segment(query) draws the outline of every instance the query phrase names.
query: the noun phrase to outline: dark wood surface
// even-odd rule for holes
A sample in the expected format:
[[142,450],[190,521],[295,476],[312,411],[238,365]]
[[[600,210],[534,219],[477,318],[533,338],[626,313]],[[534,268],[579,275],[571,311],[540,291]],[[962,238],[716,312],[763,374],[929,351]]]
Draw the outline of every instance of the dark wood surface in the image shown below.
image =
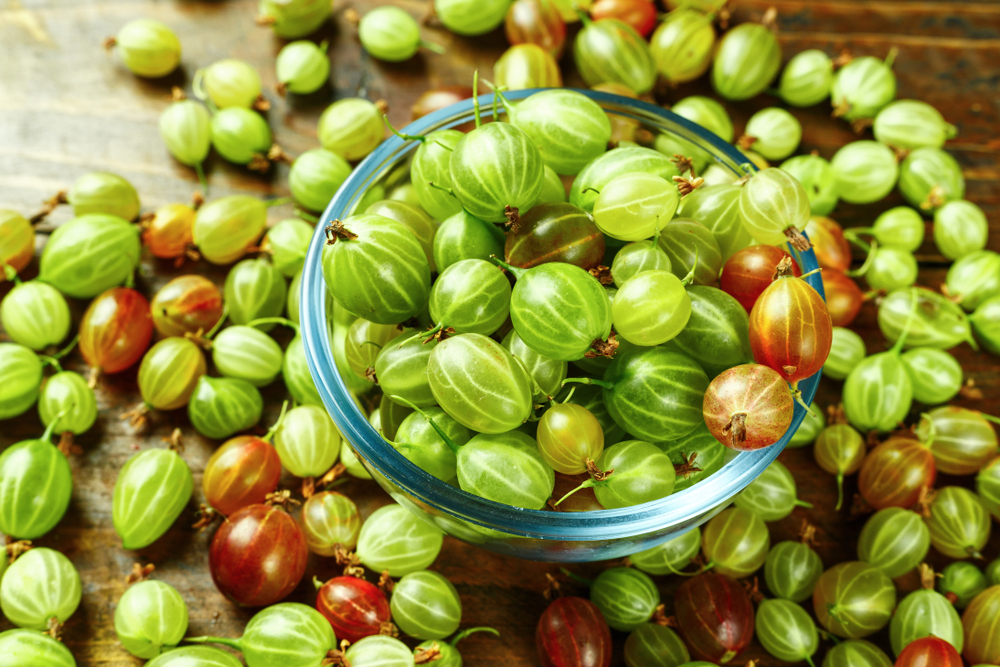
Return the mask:
[[[389,101],[391,119],[398,127],[409,121],[409,105],[425,90],[441,84],[468,84],[476,67],[488,73],[506,44],[502,32],[468,40],[431,27],[424,34],[448,48],[444,57],[423,52],[407,64],[391,65],[374,61],[360,50],[353,27],[341,17],[346,4],[337,2],[334,20],[315,36],[330,41],[333,85],[305,98],[283,99],[274,94],[274,57],[283,43],[255,23],[256,0],[7,0],[0,8],[0,206],[31,214],[48,198],[90,170],[122,173],[139,189],[145,212],[165,203],[188,200],[198,187],[192,171],[171,160],[158,136],[157,121],[174,84],[188,89],[195,70],[223,57],[239,57],[257,66],[273,105],[269,117],[277,142],[293,155],[318,145],[314,126],[325,105],[337,98],[356,95]],[[36,544],[61,550],[75,563],[83,579],[83,603],[65,627],[64,639],[81,666],[140,664],[119,646],[113,630],[113,612],[133,563],[156,563],[156,577],[177,586],[191,607],[190,633],[238,636],[252,612],[234,607],[217,592],[207,572],[207,547],[211,534],[191,529],[201,494],[200,475],[216,443],[195,435],[183,410],[155,416],[148,430],[137,434],[119,415],[139,401],[134,370],[100,380],[98,391],[100,416],[93,430],[78,439],[83,452],[72,457],[74,488],[69,512],[59,526]],[[884,56],[893,46],[900,50],[895,64],[900,97],[921,99],[935,105],[960,131],[948,147],[964,168],[968,197],[984,208],[994,233],[988,247],[1000,251],[1000,139],[1000,6],[992,0],[951,2],[812,0],[740,1],[734,20],[758,19],[770,5],[778,8],[779,35],[786,57],[809,48]],[[434,567],[457,585],[464,605],[463,626],[495,626],[503,637],[474,636],[461,645],[468,666],[537,665],[533,629],[546,603],[541,593],[554,566],[502,558],[449,539]],[[157,445],[176,426],[185,432],[184,456],[195,473],[195,498],[167,536],[140,552],[123,551],[111,525],[111,492],[119,468],[139,448]],[[784,452],[781,458],[795,473],[802,498],[815,505],[771,526],[772,542],[794,538],[804,518],[818,526],[818,550],[827,566],[855,557],[856,538],[864,519],[834,512],[835,482],[816,467],[809,449]],[[182,68],[162,81],[134,78],[100,42],[129,20],[143,17],[161,19],[176,30],[184,47]],[[227,194],[288,195],[286,166],[280,165],[264,178],[212,157],[208,165],[213,197]],[[816,149],[827,158],[854,136],[846,125],[830,119],[827,105],[793,112],[805,126],[801,152]],[[1000,361],[963,345],[953,352],[986,396],[982,401],[958,403],[1000,413]],[[147,258],[140,269],[139,286],[149,296],[171,276],[198,271],[222,283],[224,272],[202,262],[181,269]],[[832,216],[846,226],[868,225],[880,211],[902,202],[895,193],[883,203],[861,207],[841,205]],[[0,448],[42,432],[35,410],[0,425]],[[920,251],[920,283],[935,289],[943,281],[946,266],[929,240]],[[368,514],[389,499],[371,482],[353,480],[342,488]],[[874,353],[885,348],[875,322],[875,304],[868,303],[855,325]],[[328,561],[312,557],[307,576],[290,599],[312,603],[310,576],[328,577],[337,569]],[[727,104],[739,131],[752,111],[777,102],[764,95],[747,103]],[[705,81],[660,91],[658,102],[667,104],[690,94],[710,92]],[[280,380],[265,392],[268,406],[262,423],[272,422],[285,392]],[[823,406],[838,400],[840,384],[824,379],[819,400]],[[782,665],[756,645],[739,660],[754,658],[760,667]],[[677,578],[656,578],[669,613]],[[394,2],[419,16],[426,9],[423,0]],[[580,84],[568,56],[562,62],[568,85]],[[598,563],[572,568],[589,577],[609,564]],[[615,633],[615,664],[620,664],[624,635]],[[65,206],[49,218],[56,225],[71,217]],[[270,211],[272,223],[292,213],[288,206]],[[350,4],[360,12],[382,3],[359,0]],[[79,355],[73,354],[67,367],[85,372]],[[997,557],[1000,543],[995,536],[986,556]],[[568,584],[563,589],[586,596],[586,591]],[[86,305],[74,302],[75,322]]]

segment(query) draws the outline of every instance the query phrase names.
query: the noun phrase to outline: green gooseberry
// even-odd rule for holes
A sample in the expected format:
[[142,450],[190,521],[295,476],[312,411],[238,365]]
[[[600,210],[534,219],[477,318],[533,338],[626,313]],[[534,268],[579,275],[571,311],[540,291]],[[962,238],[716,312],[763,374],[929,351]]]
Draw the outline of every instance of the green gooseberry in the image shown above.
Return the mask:
[[850,373],[867,355],[866,345],[860,335],[849,329],[842,327],[832,327],[832,341],[829,356],[823,366],[824,375],[836,380],[844,380]]
[[263,408],[263,400],[258,389],[247,380],[229,377],[213,378],[203,374],[198,380],[187,406],[189,419],[197,431],[206,437],[216,439],[225,439],[240,431],[251,428],[259,422]]
[[401,62],[409,59],[416,54],[420,47],[424,46],[437,53],[444,53],[440,46],[421,40],[418,23],[410,14],[397,7],[381,6],[368,12],[361,19],[358,26],[359,40],[366,51],[377,59],[389,62]]
[[695,527],[690,530],[668,540],[659,545],[631,555],[627,557],[634,567],[641,571],[651,575],[665,575],[678,573],[690,564],[700,551],[701,545],[701,528]]
[[242,667],[242,663],[235,656],[223,650],[204,646],[195,645],[174,648],[155,657],[146,663],[146,667]]
[[543,168],[543,177],[542,190],[536,203],[538,205],[549,203],[566,203],[566,189],[559,176],[550,166],[546,165]]
[[427,473],[445,482],[455,479],[457,472],[457,457],[446,440],[439,435],[438,429],[442,430],[453,443],[459,447],[464,446],[472,436],[469,430],[448,415],[440,408],[433,407],[419,412],[412,412],[399,424],[390,444],[405,457]]
[[627,244],[616,253],[611,266],[611,274],[615,283],[619,288],[631,277],[644,271],[653,270],[671,271],[671,260],[662,249],[653,241],[638,241]]
[[51,285],[67,296],[84,299],[92,298],[112,287],[126,282],[138,266],[141,253],[138,227],[115,215],[93,213],[79,216],[60,226],[51,235],[41,254],[39,279]]
[[487,260],[494,256],[503,256],[505,238],[502,232],[495,225],[486,222],[462,210],[440,224],[434,236],[433,245],[433,259],[438,271],[443,272],[453,264],[463,260],[476,259]]
[[[723,263],[733,254],[751,244],[751,236],[742,223],[739,213],[739,199],[741,190],[739,186],[729,183],[700,187],[683,198],[677,213],[686,219],[699,222],[712,232],[721,255],[721,259]],[[703,261],[699,252],[699,264]]]
[[147,449],[132,455],[120,470],[114,487],[112,513],[114,527],[127,550],[141,549],[151,544],[165,534],[182,512],[192,494],[193,488],[193,478],[189,466],[175,451],[166,449]]
[[757,112],[748,120],[744,133],[746,147],[758,153],[770,161],[782,160],[793,154],[798,147],[802,133],[802,127],[798,120],[786,110],[779,107],[770,107]]
[[536,352],[526,345],[516,331],[512,329],[504,338],[501,343],[504,348],[521,363],[530,376],[538,390],[546,396],[554,396],[558,393],[567,374],[568,368],[567,362],[551,359]]
[[893,667],[893,663],[880,648],[867,641],[853,639],[847,641],[843,641],[831,647],[822,663],[822,667]]
[[535,204],[541,192],[543,169],[542,156],[529,135],[511,123],[492,122],[478,127],[460,139],[453,150],[450,162],[451,186],[456,198],[468,212],[486,222],[503,222],[507,219],[505,211],[526,212]]
[[412,183],[408,181],[393,188],[389,194],[389,200],[393,201],[397,201],[410,204],[417,207],[421,206],[416,190]]
[[[279,317],[284,309],[287,286],[281,271],[265,259],[244,259],[236,264],[227,275],[223,292],[230,319],[234,324],[247,325],[254,320]],[[255,325],[263,331],[269,331],[274,327],[274,322],[263,322]]]
[[190,637],[186,641],[200,643],[216,643],[241,651],[249,667],[314,667],[322,662],[330,651],[336,648],[337,640],[330,624],[323,615],[314,608],[298,603],[279,603],[263,609],[254,615],[247,624],[243,636],[236,640],[217,637]]
[[665,15],[662,22],[650,38],[650,53],[659,72],[669,83],[676,84],[691,81],[701,76],[711,64],[713,49],[716,39],[712,16],[687,7],[680,7]]
[[536,93],[519,102],[512,102],[504,99],[504,105],[511,123],[525,132],[538,149],[544,163],[558,174],[576,174],[591,161],[604,153],[611,136],[611,125],[608,117],[596,102],[576,91],[557,88]]
[[834,76],[833,62],[827,54],[819,50],[811,49],[795,54],[785,67],[779,81],[778,94],[787,103],[797,107],[806,107],[815,105],[827,98],[830,94]]
[[299,309],[303,271],[299,269],[290,282],[286,298],[286,313],[289,320],[295,324],[299,324]]
[[596,158],[582,169],[570,187],[569,202],[588,212],[592,212],[599,195],[609,182],[620,175],[640,172],[659,176],[665,180],[670,181],[672,177],[680,174],[676,164],[669,159],[674,155],[669,156],[652,149],[637,146],[615,148]]
[[595,417],[602,426],[605,448],[622,441],[625,433],[624,429],[615,422],[604,403],[601,388],[597,386],[577,385],[573,388],[573,393],[563,400],[583,407]]
[[121,28],[115,37],[108,39],[105,43],[106,48],[118,47],[121,58],[128,69],[140,76],[150,78],[159,78],[173,72],[179,64],[181,55],[181,44],[175,33],[163,23],[152,19],[138,19],[129,22]]
[[302,405],[287,412],[276,429],[274,443],[283,467],[297,477],[307,478],[320,476],[327,472],[335,463],[339,454],[342,435],[324,408],[313,405]]
[[322,491],[313,495],[304,503],[301,515],[302,528],[310,551],[321,556],[335,556],[341,546],[345,549],[355,549],[362,520],[356,504],[346,496],[334,491]]
[[510,314],[511,286],[504,272],[489,262],[477,258],[455,262],[442,272],[432,286],[429,303],[430,313],[433,322],[440,326],[453,328],[458,333],[476,333],[488,336],[498,330]]
[[297,39],[315,32],[330,16],[332,12],[332,4],[323,0],[261,0],[259,4],[260,17],[270,24],[273,31],[277,36],[286,39]]
[[837,565],[824,572],[817,583],[813,595],[813,607],[819,621],[829,631],[839,637],[855,639],[871,635],[880,630],[888,623],[896,604],[896,591],[891,579],[880,570],[863,562],[849,561]]
[[787,446],[789,448],[800,448],[814,443],[820,434],[826,427],[826,419],[822,409],[814,400],[809,406],[809,412],[797,430],[793,435]]
[[811,213],[810,201],[804,188],[793,176],[778,168],[768,168],[755,173],[742,188],[739,204],[740,214],[745,228],[756,241],[781,247],[788,243],[801,250],[810,248],[808,241],[800,233],[808,225]]
[[792,541],[782,541],[772,547],[765,558],[765,580],[771,593],[779,598],[799,603],[803,602],[811,597],[815,586],[823,572],[823,563],[817,552],[805,543]]
[[448,579],[436,572],[425,570],[404,575],[394,586],[391,599],[391,609],[392,619],[403,633],[420,640],[441,639],[452,634],[458,629],[462,614],[462,605],[457,591]]
[[426,569],[438,557],[443,541],[443,533],[437,528],[416,516],[404,507],[394,503],[381,508],[372,513],[362,525],[356,552],[362,563],[371,570],[379,572],[387,569],[391,576],[399,577]]
[[772,599],[761,602],[756,612],[755,621],[756,636],[766,651],[771,655],[781,660],[790,662],[807,661],[817,652],[819,644],[819,635],[815,623],[809,615],[799,604],[785,599]]
[[184,600],[175,588],[161,581],[147,580],[138,582],[128,588],[121,597],[115,610],[114,619],[115,633],[125,649],[135,656],[144,659],[151,659],[176,647],[184,637],[188,626],[188,609]]
[[716,283],[723,264],[722,253],[713,233],[699,222],[684,218],[675,218],[662,228],[656,238],[658,247],[666,253],[671,262],[670,271],[677,277],[682,279],[691,274],[691,285],[712,285]]
[[831,474],[836,476],[838,492],[838,499],[835,509],[839,510],[843,502],[843,482],[845,474],[852,474],[859,470],[866,454],[866,444],[860,433],[848,424],[840,423],[834,423],[824,428],[817,437],[814,447],[814,456],[816,461],[822,469]]
[[366,156],[380,144],[384,135],[382,116],[383,112],[373,103],[361,98],[346,98],[331,104],[321,115],[317,130],[322,147],[350,161],[358,160]]
[[978,339],[986,350],[995,354],[1000,354],[1000,296],[996,296],[987,299],[980,304],[969,319]]
[[795,480],[790,471],[779,461],[775,460],[734,499],[735,506],[754,512],[766,522],[778,521],[790,515],[795,507],[812,508],[811,504],[798,499]]
[[899,178],[900,170],[893,152],[890,148],[878,142],[862,140],[849,143],[838,150],[830,162],[837,180],[837,191],[841,199],[851,204],[869,204],[880,200],[889,194]]
[[394,339],[400,336],[404,331],[397,325],[385,325],[375,324],[358,317],[349,327],[344,345],[344,356],[351,371],[362,377],[367,376],[369,368],[373,368],[380,351]]
[[596,21],[584,20],[584,27],[578,34],[573,45],[574,62],[585,83],[591,87],[604,83],[619,83],[638,95],[648,92],[655,82],[657,71],[648,43],[629,24],[617,19],[605,18]]
[[[562,76],[555,58],[548,50],[534,43],[524,43],[514,45],[507,49],[494,64],[493,74],[494,86],[508,90],[522,90],[538,88],[550,88],[557,89],[562,86]],[[505,103],[505,109],[510,107]]]
[[706,187],[721,185],[730,185],[735,183],[737,179],[734,176],[733,172],[727,168],[717,164],[710,164],[702,174],[704,185],[702,189]]
[[490,32],[502,23],[510,4],[508,0],[434,0],[434,8],[436,16],[449,31],[463,36],[477,36]]
[[612,321],[619,336],[634,345],[647,346],[656,346],[675,338],[688,324],[692,309],[691,300],[684,287],[686,283],[668,271],[654,270],[640,273],[632,277],[620,287],[611,305]]
[[215,200],[204,205],[197,212],[193,228],[193,239],[203,258],[213,264],[222,265],[230,264],[241,258],[258,241],[265,230],[267,222],[267,209],[270,204],[253,197],[242,195],[233,195]]
[[730,451],[715,438],[703,423],[689,434],[681,438],[664,443],[656,443],[670,458],[675,466],[676,478],[674,490],[679,491],[694,485],[719,471],[727,461]]
[[204,105],[192,100],[180,100],[174,102],[161,113],[159,120],[159,129],[162,140],[173,157],[182,164],[193,167],[200,171],[212,144],[212,117]]
[[220,110],[235,107],[249,109],[255,106],[261,96],[262,89],[260,75],[249,63],[236,59],[222,59],[207,67],[196,71],[192,85],[196,95],[203,100],[207,97]]
[[408,646],[398,639],[385,635],[370,635],[351,645],[345,653],[345,660],[355,667],[412,667],[415,663],[413,654]]
[[764,565],[770,546],[770,536],[763,519],[754,512],[738,507],[732,507],[723,511],[711,519],[703,530],[703,551],[711,566],[720,574],[734,578],[741,578],[751,575]]
[[340,460],[345,467],[349,475],[356,478],[369,480],[373,479],[355,453],[348,441],[345,439],[341,441]]
[[952,297],[965,311],[972,311],[989,298],[1000,295],[1000,254],[989,250],[980,250],[967,254],[953,263],[947,273],[945,285],[949,297]]
[[46,548],[33,548],[22,555],[9,566],[0,584],[0,608],[8,621],[18,627],[33,630],[47,630],[52,619],[61,625],[78,609],[82,594],[80,575],[70,560],[60,552]]
[[272,134],[267,122],[259,113],[245,107],[235,106],[219,110],[212,117],[211,128],[212,144],[218,153],[226,160],[235,164],[248,165],[264,160],[263,165],[267,164],[265,157],[272,145]]
[[909,332],[904,341],[904,347],[934,347],[947,350],[966,340],[975,347],[969,318],[959,306],[945,296],[925,288],[911,287],[892,291],[883,299],[878,311],[878,323],[882,332],[891,343],[899,340],[906,325],[910,323]]
[[964,561],[956,561],[946,566],[937,582],[937,590],[951,602],[956,609],[964,609],[975,597],[989,586],[998,584],[994,581],[988,581],[988,576],[974,564]]
[[676,479],[676,473],[673,462],[660,448],[651,443],[638,440],[627,440],[605,448],[595,463],[601,471],[614,470],[615,474],[602,480],[588,479],[575,490],[592,487],[599,503],[606,509],[614,509],[642,504],[663,498],[673,493]]
[[910,207],[898,206],[883,212],[876,220],[870,231],[881,246],[898,248],[910,252],[914,252],[919,249],[924,239],[924,222],[919,213]]
[[368,214],[380,215],[397,221],[411,231],[420,243],[428,260],[432,274],[438,270],[433,255],[434,242],[438,226],[436,222],[417,204],[388,199],[378,201],[370,205],[364,212]]
[[79,217],[93,213],[119,217],[127,221],[132,221],[138,216],[140,208],[139,196],[133,185],[119,175],[106,172],[90,172],[77,179],[66,196],[67,201],[73,208],[75,217]]
[[912,253],[896,247],[883,247],[872,248],[870,261],[863,270],[863,274],[870,287],[875,290],[890,291],[911,286],[916,282],[919,268],[916,259]]
[[0,269],[3,273],[3,279],[12,280],[14,275],[25,268],[34,256],[35,242],[35,232],[30,222],[18,212],[6,209],[0,209]]
[[648,623],[660,602],[660,593],[652,579],[647,575],[633,568],[615,567],[604,570],[592,583],[590,589],[590,600],[598,608],[610,627],[623,632],[631,632],[642,625]]
[[668,349],[681,352],[693,359],[712,377],[729,368],[752,361],[752,354],[749,338],[749,318],[746,311],[735,298],[717,288],[696,285],[687,287],[686,291],[690,304],[691,314],[684,328],[672,339],[665,344]]
[[593,208],[594,223],[606,235],[622,241],[638,241],[652,237],[657,228],[663,228],[673,217],[680,200],[676,186],[658,175],[641,172],[631,172],[615,177],[602,188]]
[[40,419],[45,426],[53,425],[53,430],[58,433],[70,432],[79,435],[89,430],[95,422],[98,412],[94,391],[80,374],[70,371],[61,371],[50,377],[44,382],[40,392],[38,406]]
[[926,520],[932,546],[939,552],[952,559],[981,558],[981,551],[988,542],[991,530],[990,515],[976,494],[962,487],[947,486],[938,490],[929,507],[929,515]]
[[330,62],[327,52],[327,42],[317,45],[312,41],[303,40],[287,43],[277,55],[275,63],[276,76],[279,83],[277,89],[280,94],[290,92],[295,94],[306,95],[317,91],[328,81],[330,72]]
[[269,254],[273,265],[287,278],[292,278],[301,271],[307,251],[313,235],[314,230],[312,226],[298,218],[290,218],[281,221],[269,229],[265,235],[261,245]]
[[435,219],[444,220],[463,211],[461,203],[449,192],[451,188],[450,163],[452,153],[460,140],[465,136],[462,132],[452,129],[434,131],[424,137],[412,137],[420,142],[411,163],[411,182],[421,206]]
[[145,404],[151,408],[163,410],[172,410],[186,405],[198,381],[206,373],[206,364],[204,356],[200,348],[188,338],[170,337],[155,343],[143,357],[138,374],[138,385]]
[[861,432],[876,430],[884,433],[894,430],[910,411],[913,398],[913,388],[909,373],[900,356],[907,337],[906,331],[889,351],[870,355],[858,363],[849,373],[844,383],[843,394],[844,411],[849,423]]
[[24,346],[14,343],[0,343],[0,375],[5,379],[0,385],[0,419],[7,419],[18,416],[28,410],[37,401],[42,380],[42,363],[34,352]]
[[986,576],[989,586],[993,586],[1000,585],[1000,559],[995,559],[986,567]]
[[380,324],[397,324],[417,315],[427,303],[430,287],[430,269],[425,253],[416,237],[403,225],[393,220],[377,215],[362,214],[352,216],[327,227],[328,240],[322,255],[323,274],[327,285],[339,303],[349,312]]
[[271,384],[281,371],[283,356],[282,350],[272,337],[255,327],[236,325],[222,330],[213,340],[212,356],[215,367],[223,376],[247,381],[257,388]]
[[292,164],[289,174],[289,185],[291,192],[297,203],[310,210],[323,211],[351,172],[351,168],[347,161],[339,155],[323,148],[317,148],[302,153]]
[[69,333],[70,323],[69,307],[65,299],[57,289],[45,283],[37,281],[28,281],[17,285],[0,301],[0,322],[11,339],[15,342],[37,351],[62,342]]
[[711,78],[713,86],[717,93],[726,99],[735,101],[749,99],[761,93],[771,84],[781,66],[781,48],[773,32],[766,26],[754,23],[743,23],[729,30],[720,41],[715,55]]
[[[731,119],[722,104],[712,98],[705,96],[689,96],[678,101],[671,108],[672,112],[695,123],[712,132],[727,142],[732,142],[734,138],[734,129]],[[670,158],[677,154],[685,155],[690,158],[698,171],[704,170],[706,166],[715,162],[714,157],[704,149],[690,141],[674,134],[663,133],[656,136],[654,143],[655,149]]]
[[825,216],[830,214],[836,206],[839,200],[838,180],[832,164],[819,155],[805,155],[795,156],[783,162],[780,167],[798,180],[805,190],[809,200],[811,213],[815,216]]
[[532,381],[525,368],[501,345],[481,334],[462,334],[447,339],[436,345],[428,357],[426,372],[434,399],[450,415],[466,427],[477,432],[494,434],[503,433],[519,426],[529,418],[532,408]]
[[873,118],[896,97],[896,78],[892,70],[895,53],[894,49],[884,61],[869,55],[853,59],[839,70],[834,77],[831,88],[831,100],[836,115],[848,121]]
[[489,632],[499,637],[499,632],[492,628],[484,627],[468,628],[457,634],[449,641],[428,640],[419,644],[415,650],[415,656],[422,650],[427,651],[435,648],[440,656],[433,660],[437,667],[463,667],[463,658],[456,647],[457,643],[474,633],[481,632]]
[[667,627],[654,623],[644,623],[631,632],[626,640],[624,650],[624,658],[627,667],[673,667],[689,661],[690,655],[683,641],[675,631]]
[[875,117],[873,125],[873,132],[877,140],[890,146],[910,150],[923,147],[941,148],[948,139],[954,138],[957,134],[957,127],[946,122],[940,113],[932,106],[919,100],[897,100],[884,107]]
[[998,453],[998,438],[991,423],[979,412],[955,406],[944,406],[932,410],[922,415],[914,431],[921,443],[930,450],[934,456],[937,472],[956,475],[970,475],[978,472]]
[[915,640],[930,636],[934,636],[950,643],[960,654],[964,645],[963,629],[960,617],[952,603],[943,595],[933,590],[933,579],[926,584],[931,587],[910,593],[901,601],[892,617],[889,628],[890,642],[894,653],[899,655],[905,647]]
[[0,667],[76,667],[76,661],[68,649],[59,641],[52,638],[49,634],[34,630],[12,629],[0,633]]
[[890,507],[878,511],[867,520],[860,534],[858,544],[858,559],[882,570],[889,578],[897,578],[910,572],[923,562],[930,548],[930,534],[920,515],[915,512],[897,507]]
[[[525,433],[516,430],[498,434],[482,433],[475,436],[457,451],[457,479],[462,490],[492,501],[526,509],[539,510],[546,506],[554,487],[554,471],[544,459],[539,451],[535,439]],[[512,484],[510,474],[512,470],[517,471],[516,484]]]
[[910,152],[899,167],[899,190],[905,200],[913,206],[932,211],[950,201],[963,199],[965,192],[965,180],[960,166],[955,158],[939,148],[923,147]]
[[935,405],[947,402],[958,394],[963,384],[963,371],[961,365],[951,354],[940,349],[927,347],[925,348],[914,348],[902,354],[901,359],[910,375],[915,400],[926,405]]
[[[430,407],[437,403],[432,391],[427,371],[429,358],[439,342],[433,338],[425,343],[424,336],[421,332],[409,332],[401,335],[390,344],[383,346],[375,361],[374,369],[381,388],[386,396],[395,396],[419,407]],[[386,437],[393,438],[392,433],[385,433]]]
[[7,448],[0,456],[0,531],[17,539],[33,539],[43,536],[56,526],[66,512],[72,489],[72,475],[65,455],[50,442],[53,429],[50,425],[42,438],[22,441]]
[[989,232],[987,219],[981,208],[974,203],[963,200],[951,200],[935,210],[933,231],[935,244],[942,255],[951,260],[957,260],[975,251],[985,248]]

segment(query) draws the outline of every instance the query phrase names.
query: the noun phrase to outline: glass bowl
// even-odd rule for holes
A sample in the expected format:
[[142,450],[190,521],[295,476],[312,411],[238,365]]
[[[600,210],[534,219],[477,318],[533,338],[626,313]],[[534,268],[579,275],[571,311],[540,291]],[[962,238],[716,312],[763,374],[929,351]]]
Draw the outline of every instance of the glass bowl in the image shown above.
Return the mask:
[[[321,255],[325,242],[324,227],[335,219],[347,217],[370,189],[403,180],[410,157],[420,142],[393,137],[386,140],[357,167],[332,200],[318,224],[304,264],[300,311],[301,327],[309,368],[326,408],[371,475],[397,502],[456,538],[505,555],[534,560],[568,562],[618,558],[652,547],[702,524],[724,508],[778,456],[806,416],[806,410],[797,403],[791,427],[779,443],[765,449],[733,455],[720,471],[699,483],[657,501],[627,508],[578,513],[522,509],[489,501],[467,493],[424,472],[383,441],[356,404],[336,369],[331,347],[332,325],[328,316],[328,295],[321,270]],[[579,89],[609,113],[639,121],[645,128],[682,137],[708,152],[715,162],[740,177],[749,161],[733,147],[701,127],[658,106],[622,96]],[[474,118],[471,98],[426,116],[403,128],[403,134],[420,135],[468,123]],[[812,249],[802,254],[790,248],[805,273],[819,268]],[[799,383],[804,402],[810,404],[815,394],[820,373]],[[484,119],[493,115],[492,95],[479,97]],[[505,94],[512,100],[523,99],[537,90],[523,90]],[[818,273],[806,278],[822,296],[822,282]]]

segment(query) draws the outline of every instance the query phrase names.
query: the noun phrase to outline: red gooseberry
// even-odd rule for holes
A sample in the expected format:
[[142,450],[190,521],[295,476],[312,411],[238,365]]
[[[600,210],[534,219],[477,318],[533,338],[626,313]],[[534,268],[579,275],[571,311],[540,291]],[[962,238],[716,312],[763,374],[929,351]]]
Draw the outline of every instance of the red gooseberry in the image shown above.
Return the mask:
[[537,45],[552,54],[556,61],[561,57],[566,39],[566,25],[555,2],[548,0],[515,0],[508,9],[504,23],[505,34],[509,43],[515,45],[528,43]]
[[237,436],[225,442],[210,458],[206,465],[203,477],[203,487],[206,499],[210,507],[227,516],[246,506],[264,502],[268,494],[276,490],[281,474],[281,463],[276,449],[266,440],[253,436]]
[[143,295],[134,289],[123,287],[115,287],[101,294],[92,301],[82,318],[79,333],[79,344],[81,352],[87,364],[101,373],[110,374],[121,372],[134,364],[142,357],[148,346],[153,332],[153,321],[150,315],[149,303]]
[[[777,266],[782,259],[791,257],[787,252],[775,246],[765,245],[759,245],[745,248],[733,254],[726,262],[721,273],[720,282],[721,289],[733,297],[750,313],[760,294],[772,283]],[[795,276],[801,276],[801,269],[792,261],[791,270]]]
[[338,640],[345,639],[352,643],[356,642],[365,637],[379,634],[384,625],[390,622],[391,618],[390,606],[385,594],[379,587],[363,579],[351,576],[340,576],[331,579],[319,587],[316,603],[317,609],[330,623]]
[[717,573],[705,573],[688,580],[679,587],[675,596],[675,613],[679,628],[693,655],[698,659],[723,664],[733,660],[751,644],[754,634],[754,610],[748,595],[742,585],[734,579]]
[[932,635],[914,641],[907,645],[900,653],[893,667],[963,667],[964,664],[959,654],[952,644],[945,640]]
[[759,364],[743,364],[726,370],[714,378],[707,389],[703,403],[703,412],[707,428],[719,442],[737,451],[755,450],[772,445],[782,437],[790,426],[794,410],[794,399],[787,383],[775,370]]
[[598,608],[590,601],[577,597],[563,597],[552,602],[543,613],[536,628],[536,647],[543,667],[608,667],[611,661],[612,645],[609,626]]
[[812,216],[805,230],[812,244],[817,261],[823,270],[830,270],[845,272],[850,268],[852,261],[851,248],[840,225],[830,218],[819,216]]
[[876,510],[892,507],[909,508],[917,503],[923,490],[932,488],[936,477],[936,466],[931,451],[915,440],[903,438],[891,438],[873,449],[862,462],[858,480],[860,493],[866,502]]
[[826,302],[833,326],[842,327],[848,327],[857,317],[864,302],[864,295],[854,280],[839,271],[833,270],[824,270],[821,275],[823,282]]
[[648,0],[597,0],[589,10],[594,21],[607,18],[617,19],[626,23],[636,30],[642,37],[647,37],[652,31],[656,24],[657,14],[657,8],[655,3]]
[[157,292],[150,306],[154,325],[159,333],[165,337],[182,336],[187,333],[195,334],[200,330],[204,332],[213,328],[223,314],[223,295],[217,286],[209,280],[199,275],[184,275],[173,279]]

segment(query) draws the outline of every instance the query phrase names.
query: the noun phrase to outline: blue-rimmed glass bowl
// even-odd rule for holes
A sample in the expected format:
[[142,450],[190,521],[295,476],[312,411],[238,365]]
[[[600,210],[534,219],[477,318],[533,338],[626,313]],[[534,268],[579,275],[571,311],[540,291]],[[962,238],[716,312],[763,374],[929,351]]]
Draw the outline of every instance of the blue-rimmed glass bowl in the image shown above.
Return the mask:
[[[806,410],[797,404],[791,427],[779,443],[762,450],[734,455],[717,474],[661,500],[627,508],[581,513],[526,510],[492,502],[467,493],[424,472],[383,441],[360,410],[337,371],[331,350],[332,330],[328,294],[320,266],[325,226],[335,219],[347,217],[370,190],[403,179],[408,161],[420,142],[392,137],[380,145],[351,175],[328,206],[315,233],[303,270],[300,319],[308,364],[318,390],[330,414],[373,478],[398,502],[452,536],[502,554],[543,561],[587,561],[618,558],[646,549],[702,524],[720,511],[776,458],[806,416]],[[639,121],[647,129],[684,138],[712,155],[716,163],[740,177],[748,160],[716,135],[660,107],[629,98],[588,90],[579,90],[602,106],[607,113]],[[474,118],[472,100],[466,100],[419,119],[402,130],[407,135],[422,135],[470,122]],[[805,404],[811,403],[819,381],[819,374],[799,382]],[[791,250],[805,273],[819,268],[813,252],[800,253]],[[492,114],[492,95],[479,98],[485,118]],[[527,90],[506,93],[511,100],[521,99],[537,91]],[[822,294],[821,277],[817,273],[806,279]]]

